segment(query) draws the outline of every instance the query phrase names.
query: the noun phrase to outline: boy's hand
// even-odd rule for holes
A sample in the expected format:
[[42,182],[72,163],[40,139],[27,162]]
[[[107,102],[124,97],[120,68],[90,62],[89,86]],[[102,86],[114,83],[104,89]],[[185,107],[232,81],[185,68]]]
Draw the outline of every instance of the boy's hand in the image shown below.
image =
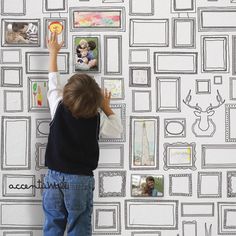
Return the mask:
[[50,54],[54,54],[57,55],[61,48],[64,43],[64,41],[63,41],[60,43],[58,43],[58,36],[56,32],[53,32],[52,34],[51,32],[50,39],[47,39],[47,46],[49,50]]
[[106,115],[109,116],[113,114],[114,114],[114,113],[110,107],[111,92],[108,93],[107,89],[104,90],[106,91],[102,91],[103,99],[101,106],[101,108]]

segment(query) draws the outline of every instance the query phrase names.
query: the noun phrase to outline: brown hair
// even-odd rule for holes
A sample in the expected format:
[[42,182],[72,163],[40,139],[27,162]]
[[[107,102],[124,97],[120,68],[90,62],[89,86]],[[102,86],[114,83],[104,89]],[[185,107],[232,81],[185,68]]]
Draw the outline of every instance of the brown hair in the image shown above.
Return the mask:
[[102,95],[100,88],[96,82],[93,78],[86,74],[74,74],[68,81],[63,90],[63,102],[65,106],[69,109],[74,117],[79,118],[90,118],[96,115],[101,104],[103,98]]

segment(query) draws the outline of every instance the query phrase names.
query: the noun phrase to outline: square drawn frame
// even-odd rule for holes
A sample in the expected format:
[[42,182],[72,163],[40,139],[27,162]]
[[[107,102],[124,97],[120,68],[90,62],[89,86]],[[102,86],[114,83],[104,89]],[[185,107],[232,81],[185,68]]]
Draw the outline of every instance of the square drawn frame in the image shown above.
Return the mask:
[[126,104],[122,103],[120,104],[110,104],[111,109],[114,111],[114,109],[120,109],[121,113],[121,118],[120,116],[122,127],[123,125],[123,132],[121,133],[121,137],[119,138],[105,138],[101,137],[99,138],[99,142],[125,142],[126,140]]
[[[221,198],[222,196],[222,172],[198,172],[198,177],[197,190],[197,194],[198,198]],[[213,176],[217,176],[218,178],[218,193],[213,195],[214,194],[205,194],[201,193],[202,176],[209,176],[207,177]]]
[[[32,193],[30,194],[14,193],[16,194],[11,193],[7,193],[7,187],[9,187],[10,186],[6,186],[7,182],[7,178],[12,178],[10,177],[19,178],[27,178],[32,179],[32,185],[34,186],[36,182],[35,181],[35,175],[16,174],[3,174],[2,177],[2,186],[3,191],[2,195],[5,197],[35,197],[36,191],[34,187],[32,187]],[[27,186],[29,187],[28,184]],[[16,190],[17,192],[17,189]]]
[[[70,20],[70,31],[73,32],[79,31],[81,32],[86,31],[84,32],[97,31],[125,31],[126,27],[125,8],[120,6],[118,7],[103,6],[98,8],[96,7],[71,7],[69,8]],[[118,27],[105,27],[107,26],[101,27],[84,27],[78,28],[74,27],[74,21],[73,16],[75,11],[84,12],[120,12],[120,26]]]
[[235,110],[235,115],[236,113],[236,104],[225,104],[225,138],[226,142],[236,142],[236,136],[234,137],[231,136],[231,124],[233,121],[230,116],[232,110]]
[[1,13],[0,15],[7,16],[22,16],[26,15],[26,0],[22,0],[23,12],[16,13],[10,12],[4,12],[4,2],[8,0],[1,0]]
[[236,77],[230,77],[229,80],[230,78],[229,85],[229,96],[230,100],[236,100],[236,95],[235,96],[234,98],[234,92],[236,94],[236,89],[234,86],[233,88],[234,82],[236,87]]
[[225,164],[218,163],[212,164],[207,164],[206,161],[206,150],[211,149],[217,150],[218,149],[232,149],[236,151],[236,145],[232,144],[203,144],[201,147],[202,151],[201,158],[202,156],[201,164],[201,168],[204,169],[208,169],[215,168],[213,169],[226,168],[236,168],[236,160],[235,163]]
[[[92,234],[95,235],[104,235],[102,234],[108,235],[113,234],[118,235],[116,234],[121,234],[121,203],[119,202],[94,202],[93,212],[95,213],[95,214],[92,214]],[[114,209],[115,213],[116,223],[116,228],[114,229],[109,228],[107,229],[103,228],[105,229],[103,231],[99,231],[96,227],[97,226],[96,222],[98,222],[98,219],[96,219],[96,214],[95,212],[99,206],[101,210],[106,209]]]
[[[214,76],[214,84],[217,85],[221,85],[223,82],[223,77],[221,76]],[[217,82],[217,77],[219,79],[220,77],[220,82]]]
[[[138,19],[134,18],[136,19],[130,19],[129,28],[130,26],[129,45],[131,47],[168,47],[169,45],[169,19]],[[165,42],[163,43],[158,42],[154,43],[146,42],[138,43],[134,41],[134,33],[135,35],[134,28],[135,28],[134,25],[136,23],[151,23],[153,22],[159,24],[164,24],[165,26]]]
[[[203,35],[205,36],[201,36],[201,45],[202,51],[201,55],[202,72],[207,73],[215,73],[219,72],[223,73],[225,72],[229,72],[229,36],[227,35]],[[214,41],[212,42],[219,41],[223,41],[224,47],[223,46],[224,54],[224,59],[223,57],[224,65],[223,64],[222,68],[207,68],[207,53],[206,42],[208,41]],[[217,51],[216,49],[215,51]]]
[[176,7],[176,0],[171,0],[171,13],[185,13],[183,12],[190,13],[195,13],[196,11],[196,0],[191,0],[191,7],[190,9],[186,8],[178,9]]
[[3,236],[17,236],[19,234],[28,234],[25,236],[33,236],[33,231],[4,231],[3,234]]
[[51,1],[49,0],[43,0],[43,10],[42,8],[43,13],[58,12],[63,13],[67,13],[68,11],[68,5],[67,0],[62,0],[63,2],[63,7],[61,8],[57,8],[49,9],[48,6],[48,1]]
[[[184,48],[182,49],[189,48],[196,48],[196,19],[194,18],[172,18],[172,48]],[[188,46],[188,44],[177,44],[177,23],[181,22],[189,22],[191,25],[191,32],[190,39],[191,37],[191,42]]]
[[51,119],[49,118],[36,118],[35,122],[36,126],[36,138],[47,138],[49,134],[49,130],[48,129],[48,133],[44,133],[41,131],[40,130],[40,126],[44,124],[42,123],[48,123],[50,126]]
[[[236,15],[236,8],[234,7],[198,7],[198,31],[201,32],[221,32],[225,31],[229,32],[236,31],[236,26],[232,27],[228,26],[229,27],[221,26],[213,26],[215,27],[209,26],[207,27],[203,25],[204,21],[203,14],[206,13],[213,13],[222,12],[220,13],[226,12],[224,13],[230,12],[228,13],[234,12]],[[215,15],[214,13],[214,17],[217,17],[216,13]],[[220,22],[224,22],[223,18]]]
[[121,85],[121,93],[122,93],[120,97],[116,98],[111,97],[111,100],[124,100],[125,98],[125,89],[124,82],[124,78],[107,77],[101,77],[101,88],[104,89],[105,89],[105,81],[114,80],[120,81]]
[[[160,200],[158,201],[150,199],[133,199],[131,200],[125,200],[125,229],[128,230],[172,230],[178,229],[178,220],[179,222],[178,213],[179,201],[177,200],[172,200],[174,201],[168,200]],[[161,226],[153,226],[147,225],[146,227],[142,225],[138,226],[130,226],[128,223],[128,219],[130,219],[129,214],[130,209],[130,205],[132,205],[132,202],[135,206],[140,205],[144,206],[145,205],[152,205],[150,204],[157,205],[163,205],[161,206],[167,205],[167,206],[171,205],[173,209],[173,219],[175,219],[173,226],[159,225]]]
[[[169,51],[165,52],[154,52],[154,74],[197,74],[198,72],[198,53],[196,52],[172,52]],[[186,71],[180,70],[161,70],[157,68],[158,66],[158,56],[172,56],[170,55],[183,57],[188,56],[192,56],[192,57],[194,64],[193,69],[191,70],[184,70]],[[179,60],[181,60],[180,58]]]
[[[130,170],[158,170],[159,168],[159,147],[160,127],[159,116],[130,116],[130,127],[129,144],[130,142],[129,149],[129,166]],[[156,139],[154,142],[156,146],[155,149],[154,160],[155,158],[156,164],[153,166],[148,166],[150,167],[143,165],[141,167],[139,166],[133,166],[134,157],[133,150],[133,139],[134,141],[133,132],[134,126],[133,121],[152,121],[156,122],[153,124],[156,126],[156,130],[154,132]]]
[[148,235],[153,236],[161,236],[161,231],[154,231],[156,232],[148,231],[141,231],[137,232],[131,232],[131,236],[139,236],[140,234],[144,234],[148,236]]
[[[169,195],[172,196],[188,196],[188,197],[192,196],[192,174],[170,174],[169,177]],[[173,178],[183,178],[181,177],[185,177],[187,178],[189,183],[188,184],[188,193],[180,193],[182,192],[177,193],[173,192]]]
[[68,47],[68,20],[67,18],[59,17],[55,17],[49,18],[51,17],[45,17],[44,19],[43,17],[44,27],[44,35],[45,39],[43,43],[44,48],[48,48],[47,47],[46,37],[50,38],[50,35],[48,33],[51,31],[48,28],[47,23],[50,22],[61,22],[62,20],[63,29],[61,33],[63,36],[62,35],[62,39],[64,42],[62,49],[67,49]]
[[[196,88],[196,94],[210,94],[211,92],[211,80],[209,79],[196,79],[195,82],[196,82],[195,87],[196,85],[195,90]],[[199,85],[200,83],[204,83],[207,82],[207,91],[202,90],[202,91],[200,90]]]
[[[10,199],[6,200],[0,200],[0,215],[2,219],[2,205],[27,205],[25,204],[32,205],[36,205],[40,206],[42,205],[42,201],[41,200],[37,200],[19,199]],[[18,225],[9,226],[9,224],[5,225],[0,221],[0,230],[5,230],[12,229],[17,230],[15,229],[24,230],[43,230],[43,224],[42,226],[37,225],[33,226],[28,225],[24,226]]]
[[[160,198],[164,197],[165,193],[164,194],[165,190],[164,183],[165,183],[164,179],[164,175],[160,174],[156,175],[156,174],[149,175],[151,174],[131,174],[131,178],[129,179],[131,179],[130,184],[131,182],[130,187],[130,196],[134,198],[158,198],[162,197]],[[163,187],[163,191],[162,196],[150,196],[134,195],[132,193],[132,178],[134,175],[138,176],[145,177],[151,176],[155,178],[162,178]]]
[[[98,66],[98,70],[95,71],[91,70],[83,70],[85,71],[79,70],[80,71],[78,72],[84,73],[82,72],[95,74],[100,73],[101,73],[102,64],[102,60],[101,53],[102,55],[101,48],[101,36],[99,35],[72,35],[72,45],[73,49],[72,53],[73,63],[73,72],[77,73],[76,68],[76,59],[75,57],[76,53],[76,49],[75,44],[76,38],[96,38],[98,42],[97,49],[98,47],[98,55],[97,57],[99,62]],[[69,67],[69,64],[68,65]]]
[[[25,55],[26,72],[24,73],[29,74],[48,74],[48,69],[42,70],[31,70],[30,67],[30,57],[35,56],[39,57],[42,56],[48,56],[49,58],[49,53],[47,52],[33,51],[35,52],[26,52]],[[60,74],[69,74],[69,59],[70,61],[69,54],[70,56],[69,52],[59,52],[57,57],[64,56],[65,60],[65,70],[60,70],[60,68],[59,69]],[[60,65],[58,66],[60,67]]]
[[[196,142],[188,143],[176,142],[178,143],[164,143],[164,170],[175,169],[187,169],[196,170],[195,162],[196,162]],[[169,151],[172,148],[177,149],[175,148],[183,149],[183,148],[192,150],[191,151],[191,163],[189,164],[178,164],[180,165],[170,164],[169,162],[170,158]]]
[[[123,66],[122,65],[122,35],[104,35],[104,75],[121,75],[122,73]],[[109,51],[111,52],[109,53],[113,53],[114,49],[114,47],[111,51],[108,47],[108,40],[111,39],[117,39],[118,45],[117,52],[118,50],[118,62],[119,60],[118,70],[117,72],[113,72],[108,70],[108,65],[109,61],[107,60]]]
[[[129,49],[129,64],[150,64],[150,49]],[[147,60],[138,62],[132,61],[132,52],[143,52],[141,51],[146,52],[147,56]]]
[[30,76],[32,77],[28,77],[28,111],[31,112],[49,112],[50,108],[49,110],[49,104],[47,99],[48,106],[46,107],[40,108],[36,108],[33,106],[33,102],[31,100],[31,94],[32,90],[31,92],[32,84],[34,82],[43,82],[47,83],[47,92],[48,90],[48,79],[47,77],[43,78],[45,77],[39,77],[33,76],[35,77]]
[[[0,54],[1,61],[0,59],[1,64],[21,64],[22,62],[22,53],[21,49],[4,49],[6,48],[0,50],[1,56]],[[19,53],[19,60],[15,62],[5,61],[4,60],[4,52],[14,52],[14,51]]]
[[227,213],[230,212],[235,212],[236,214],[236,209],[225,209],[224,212],[224,229],[236,229],[236,223],[235,226],[227,226]]
[[[152,110],[152,101],[151,90],[132,90],[132,112],[151,112]],[[147,93],[149,98],[148,97],[149,105],[149,109],[147,110],[135,110],[135,94],[137,94],[138,93]]]
[[134,16],[153,16],[154,14],[155,9],[154,6],[155,8],[154,4],[154,0],[150,0],[151,6],[151,11],[149,12],[136,13],[132,11],[133,9],[133,4],[134,6],[133,0],[130,0],[129,3],[129,15]]
[[[186,137],[186,118],[167,118],[169,119],[164,119],[164,137],[167,138],[177,138]],[[181,130],[175,133],[172,131],[168,131],[168,125],[170,124],[174,124],[178,125],[182,127],[182,130],[180,129]]]
[[[215,214],[215,204],[212,202],[190,202],[192,203],[188,202],[182,202],[181,205],[181,217],[213,217]],[[188,214],[184,213],[184,205],[192,207],[190,206],[207,206],[207,205],[211,207],[211,212],[207,214],[205,213],[200,214],[196,214],[192,213],[192,210],[190,214]]]
[[[125,197],[126,195],[126,171],[100,171],[98,172],[99,178],[99,197]],[[104,188],[103,182],[103,178],[106,177],[112,178],[113,177],[118,177],[116,176],[121,177],[122,181],[121,187],[121,191],[119,192],[106,192]]]
[[[23,67],[9,67],[5,66],[7,67],[1,67],[1,86],[4,87],[23,87]],[[5,81],[5,74],[4,74],[6,70],[15,70],[19,72],[19,83],[15,84],[11,84],[3,82]]]
[[[129,86],[132,87],[151,87],[151,67],[143,67],[139,66],[141,67],[135,66],[136,67],[132,66],[134,67],[129,67]],[[142,70],[147,72],[147,83],[143,84],[139,83],[134,83],[134,77],[133,72],[136,70]]]
[[108,164],[104,164],[98,163],[98,169],[105,168],[124,168],[124,144],[100,144],[99,146],[101,151],[101,149],[110,149],[112,150],[115,149],[120,149],[120,163],[117,165],[113,163]]
[[[96,209],[95,212],[96,212],[96,216],[95,220],[96,218],[95,227],[98,229],[116,229],[116,222],[115,220],[116,218],[115,215],[116,217],[115,213],[116,215],[115,209]],[[98,226],[99,213],[101,212],[112,212],[113,226],[104,226],[102,227]]]
[[[1,157],[2,155],[1,162],[1,169],[4,170],[30,170],[31,168],[31,117],[23,116],[2,116],[1,129],[2,133],[1,138]],[[21,121],[25,121],[27,125],[26,130],[26,138],[27,136],[26,145],[25,144],[27,152],[25,159],[27,164],[24,166],[16,166],[18,165],[11,167],[13,166],[7,167],[9,166],[5,165],[6,161],[6,156],[5,144],[5,140],[7,135],[6,132],[6,122],[4,121],[16,121],[14,122]]]
[[194,235],[190,235],[193,236],[197,236],[197,221],[193,220],[194,221],[182,221],[182,228],[183,236],[188,236],[189,234],[186,235],[184,231],[184,226],[187,225],[193,225],[195,229],[194,232],[195,232]]
[[227,171],[227,197],[229,198],[236,197],[236,189],[234,192],[232,182],[232,178],[235,178],[236,180],[236,171]]
[[[159,112],[181,112],[181,78],[179,77],[173,77],[169,76],[171,77],[156,77],[156,95],[157,93],[156,100],[156,111]],[[173,81],[176,85],[176,89],[175,87],[176,93],[176,99],[175,97],[176,103],[176,107],[165,107],[161,105],[161,101],[163,97],[161,89],[161,83],[168,83],[166,82],[173,83]],[[169,95],[168,96],[169,98]]]
[[[4,100],[3,98],[4,104],[4,112],[5,112],[8,113],[6,112],[12,113],[10,112],[14,113],[19,112],[23,112],[23,91],[21,90],[4,90],[3,92]],[[21,105],[20,103],[21,106],[19,110],[7,110],[7,93],[19,93],[20,95],[20,101]]]
[[[218,232],[216,232],[220,235],[235,235],[236,231],[236,227],[234,228],[233,229],[226,227],[224,227],[224,223],[226,219],[224,219],[225,215],[225,211],[228,210],[233,210],[233,208],[236,212],[236,202],[217,202],[218,216],[218,220],[217,218],[218,224]],[[234,231],[232,230],[234,229]]]
[[35,169],[38,171],[42,169],[49,169],[44,165],[43,167],[40,163],[41,158],[42,158],[40,154],[41,154],[41,150],[44,149],[46,150],[47,144],[48,143],[40,143],[36,142],[35,145],[35,163],[36,161]]
[[[1,22],[2,28],[1,46],[4,47],[39,47],[41,46],[41,20],[39,19],[23,19],[19,18],[19,19],[2,18]],[[38,25],[38,42],[37,44],[29,43],[9,43],[5,42],[5,38],[6,26],[7,23],[11,23],[12,22],[26,22],[37,23]]]

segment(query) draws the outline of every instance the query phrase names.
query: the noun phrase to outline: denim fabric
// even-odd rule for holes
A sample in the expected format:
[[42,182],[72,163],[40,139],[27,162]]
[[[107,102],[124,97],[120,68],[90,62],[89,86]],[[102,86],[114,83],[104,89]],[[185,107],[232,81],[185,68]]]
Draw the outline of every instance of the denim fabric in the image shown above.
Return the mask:
[[43,202],[43,208],[45,217],[44,221],[43,234],[45,236],[63,236],[67,227],[67,236],[92,236],[91,217],[93,206],[94,177],[90,176],[74,175],[56,171],[49,169],[47,174],[44,179]]

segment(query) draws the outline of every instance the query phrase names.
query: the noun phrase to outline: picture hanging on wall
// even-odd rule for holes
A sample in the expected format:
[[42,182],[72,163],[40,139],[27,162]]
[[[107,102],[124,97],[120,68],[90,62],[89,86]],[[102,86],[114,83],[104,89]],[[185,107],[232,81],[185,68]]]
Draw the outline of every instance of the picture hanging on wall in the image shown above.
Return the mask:
[[38,19],[2,19],[2,46],[13,47],[39,47],[40,45],[40,20]]
[[77,71],[81,71],[92,72],[97,73],[95,72],[100,72],[100,37],[98,36],[76,36],[73,38],[74,54],[74,70]]

